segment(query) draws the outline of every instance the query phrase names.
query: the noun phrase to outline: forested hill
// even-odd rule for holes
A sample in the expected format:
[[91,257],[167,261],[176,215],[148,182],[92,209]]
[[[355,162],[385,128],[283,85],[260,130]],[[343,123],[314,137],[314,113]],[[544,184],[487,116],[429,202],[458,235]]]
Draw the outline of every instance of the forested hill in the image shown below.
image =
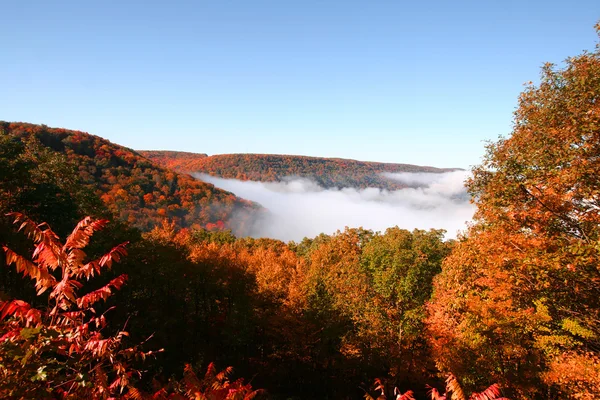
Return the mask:
[[138,151],[144,156],[168,168],[179,172],[190,173],[199,172],[225,178],[259,181],[279,181],[287,177],[300,177],[312,179],[324,187],[353,187],[357,188],[376,187],[384,189],[399,189],[402,185],[385,177],[381,173],[414,172],[425,172],[438,173],[456,170],[449,168],[438,168],[405,164],[400,164],[368,162],[336,158],[323,158],[303,156],[260,154],[228,154],[208,156],[204,154],[189,153],[166,151]]
[[[78,171],[76,186],[81,186],[89,194],[98,196],[107,209],[122,220],[145,231],[159,224],[166,218],[174,221],[177,227],[211,228],[230,227],[241,235],[252,216],[260,207],[253,203],[187,175],[168,170],[153,163],[136,152],[97,136],[82,132],[25,123],[0,122],[0,131],[3,141],[13,142],[23,147],[19,156],[29,159],[33,164],[41,165],[43,158],[49,155],[58,157],[58,163],[64,163],[67,170]],[[236,220],[231,220],[235,214]]]

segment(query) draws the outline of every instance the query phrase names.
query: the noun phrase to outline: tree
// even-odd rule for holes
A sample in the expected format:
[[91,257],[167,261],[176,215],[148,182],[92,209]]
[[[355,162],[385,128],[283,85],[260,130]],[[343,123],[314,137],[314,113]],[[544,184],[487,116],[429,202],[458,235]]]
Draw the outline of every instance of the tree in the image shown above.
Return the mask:
[[183,378],[180,382],[172,381],[151,395],[145,393],[133,384],[142,374],[133,366],[156,352],[142,352],[139,345],[124,348],[124,341],[130,334],[120,330],[114,335],[102,335],[107,325],[105,315],[112,307],[102,313],[97,312],[101,299],[105,301],[127,281],[127,275],[121,274],[99,288],[84,295],[76,293],[86,281],[110,268],[126,254],[125,243],[118,245],[98,259],[87,261],[83,250],[89,243],[91,236],[106,225],[108,221],[84,218],[62,244],[47,224],[36,224],[22,214],[14,213],[15,222],[36,243],[31,262],[3,245],[8,264],[15,266],[16,270],[34,281],[38,296],[47,295],[48,308],[36,308],[24,301],[16,299],[0,300],[0,398],[82,398],[105,399],[117,396],[129,399],[182,399],[247,400],[255,398],[264,391],[254,390],[241,379],[231,380],[232,367],[219,372],[211,362],[203,379],[198,378],[190,365],[185,365]]
[[125,244],[120,244],[98,259],[88,262],[82,249],[88,245],[91,236],[106,225],[106,220],[83,219],[62,244],[47,224],[36,224],[21,214],[13,214],[19,227],[35,242],[35,250],[31,261],[21,256],[4,246],[7,264],[15,266],[16,270],[34,281],[38,296],[48,295],[48,308],[39,309],[20,299],[0,300],[0,395],[4,398],[22,398],[77,397],[106,398],[125,391],[137,373],[131,366],[131,361],[137,357],[144,358],[153,352],[143,353],[136,347],[123,348],[123,340],[129,335],[123,330],[113,336],[103,337],[102,330],[106,325],[105,315],[96,313],[94,305],[110,296],[125,283],[127,276],[121,275],[111,280],[103,286],[84,295],[79,295],[76,291],[82,287],[82,282],[100,274],[104,269],[108,269],[125,254]]
[[440,271],[442,260],[448,253],[452,243],[442,241],[444,231],[436,230],[424,231],[416,230],[412,232],[394,227],[383,233],[375,233],[361,229],[348,229],[337,233],[313,248],[310,252],[305,288],[308,315],[321,327],[319,346],[327,344],[327,361],[336,360],[348,370],[339,373],[344,376],[376,375],[390,374],[395,384],[401,387],[427,382],[433,365],[423,337],[423,321],[426,315],[425,304],[431,295],[433,277]]
[[423,335],[424,321],[426,314],[425,304],[429,300],[433,290],[433,279],[441,270],[441,262],[448,254],[452,246],[452,241],[443,242],[444,230],[413,230],[412,232],[394,227],[386,230],[384,234],[377,233],[364,247],[361,258],[362,273],[368,277],[370,292],[366,306],[370,310],[362,316],[371,315],[371,321],[367,318],[363,322],[363,341],[372,342],[371,346],[386,357],[396,376],[405,383],[423,382],[429,378],[429,371],[433,366]]
[[530,84],[520,96],[511,136],[489,145],[483,163],[474,169],[468,188],[478,208],[474,223],[444,263],[442,272],[436,281],[434,298],[429,307],[429,329],[438,365],[443,371],[454,372],[471,388],[481,387],[484,382],[495,381],[513,388],[517,396],[531,398],[537,396],[571,396],[575,398],[592,398],[600,385],[600,212],[600,48],[566,60],[563,69],[548,64],[543,67],[540,85]]

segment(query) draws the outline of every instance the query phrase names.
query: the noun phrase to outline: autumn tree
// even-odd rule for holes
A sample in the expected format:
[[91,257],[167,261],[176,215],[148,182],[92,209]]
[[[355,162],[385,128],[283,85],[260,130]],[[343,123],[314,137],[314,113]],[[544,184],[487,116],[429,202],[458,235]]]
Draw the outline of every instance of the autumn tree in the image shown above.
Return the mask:
[[306,281],[307,310],[323,328],[319,345],[328,344],[328,357],[345,365],[348,370],[343,372],[344,377],[356,374],[353,379],[369,374],[387,374],[400,386],[424,384],[430,377],[431,362],[423,337],[423,321],[426,315],[425,304],[431,295],[433,278],[441,269],[441,261],[448,253],[452,243],[443,241],[443,231],[409,231],[394,227],[381,234],[361,229],[347,229],[334,235],[328,240],[324,240],[309,253],[309,264]]
[[99,199],[83,188],[77,172],[76,165],[70,162],[65,155],[50,151],[36,140],[27,138],[20,138],[14,135],[0,123],[0,223],[5,225],[3,234],[0,233],[0,240],[7,241],[5,235],[9,235],[7,227],[12,221],[4,215],[10,212],[26,212],[32,218],[49,221],[57,231],[67,233],[73,225],[85,215],[107,216],[106,210],[102,205]]
[[[259,208],[256,204],[249,202],[185,174],[181,174],[161,168],[134,151],[87,133],[24,123],[11,123],[0,121],[0,147],[8,147],[5,151],[0,148],[0,158],[9,157],[17,151],[12,142],[21,142],[28,156],[33,156],[28,167],[40,177],[44,174],[47,180],[38,180],[37,190],[44,191],[47,195],[44,202],[28,201],[32,208],[26,210],[32,217],[37,208],[43,208],[46,214],[64,212],[65,208],[51,209],[55,203],[66,201],[59,191],[58,197],[51,192],[57,188],[79,189],[80,193],[96,200],[101,199],[100,206],[107,209],[124,222],[143,230],[149,230],[160,224],[164,217],[170,218],[180,227],[197,227],[210,225],[220,229],[228,228],[242,231],[254,212]],[[9,167],[0,174],[0,178],[13,174],[12,159],[0,160],[0,166],[7,162]],[[85,197],[80,195],[67,210],[77,208],[78,203],[83,203]],[[59,172],[60,179],[54,176],[52,172]],[[67,164],[53,161],[67,160]],[[51,221],[55,230],[59,226]],[[64,171],[66,165],[72,171]],[[236,223],[231,221],[235,213]],[[96,215],[91,211],[87,215]],[[49,221],[44,215],[43,220]]]
[[137,373],[131,366],[131,361],[137,357],[144,358],[150,353],[143,353],[135,347],[124,348],[123,341],[129,335],[124,330],[106,338],[101,332],[106,325],[105,313],[97,313],[94,308],[100,301],[105,300],[116,290],[120,289],[127,279],[127,275],[120,275],[99,288],[84,295],[77,293],[83,282],[108,269],[125,254],[124,244],[118,245],[98,259],[88,260],[82,249],[88,245],[91,236],[106,225],[106,220],[83,219],[75,228],[63,244],[47,224],[36,224],[21,214],[14,214],[16,223],[36,245],[31,261],[4,246],[7,264],[14,266],[18,272],[33,280],[38,296],[47,293],[49,306],[42,308],[35,308],[27,302],[17,299],[4,299],[0,301],[0,394],[5,398],[21,398],[76,397],[106,398],[125,392],[135,378]]
[[547,397],[594,398],[600,383],[600,212],[600,52],[599,48],[566,60],[563,68],[545,64],[539,85],[530,84],[520,96],[512,134],[489,146],[482,164],[474,169],[468,187],[478,208],[473,225],[444,264],[443,271],[436,282],[434,299],[430,306],[429,328],[439,368],[462,377],[469,388],[481,388],[485,382],[496,381],[513,389],[520,398]]
[[84,295],[78,293],[84,282],[108,270],[125,255],[125,243],[117,246],[98,259],[88,260],[83,250],[89,243],[91,236],[106,225],[107,221],[86,217],[78,224],[63,244],[46,223],[36,224],[22,214],[14,213],[15,223],[33,240],[35,247],[31,261],[3,245],[7,262],[26,278],[33,280],[38,296],[47,295],[47,307],[36,308],[21,299],[0,299],[0,397],[5,398],[71,398],[179,399],[250,400],[263,393],[241,379],[231,380],[232,367],[219,372],[211,362],[203,378],[198,378],[190,364],[185,366],[183,379],[179,381],[172,380],[164,386],[158,385],[153,394],[146,393],[134,385],[142,375],[133,365],[153,355],[152,351],[142,352],[139,345],[125,348],[124,341],[130,335],[122,329],[113,335],[105,334],[107,325],[105,315],[112,307],[104,312],[98,312],[102,303],[123,286],[128,277],[124,274],[115,277],[102,286]]

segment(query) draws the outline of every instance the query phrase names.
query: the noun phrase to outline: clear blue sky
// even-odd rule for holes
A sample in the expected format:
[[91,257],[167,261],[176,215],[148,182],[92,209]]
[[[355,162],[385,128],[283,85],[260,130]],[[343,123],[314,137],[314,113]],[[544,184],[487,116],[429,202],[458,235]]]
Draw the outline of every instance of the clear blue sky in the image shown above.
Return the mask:
[[257,152],[327,156],[450,167],[466,167],[478,163],[483,153],[483,141],[509,133],[518,94],[527,80],[537,81],[540,66],[546,61],[557,62],[595,46],[597,37],[592,25],[600,18],[600,1],[375,1],[280,1],[43,1],[3,1],[0,28],[0,119],[38,123],[86,131],[136,149],[168,149],[209,153]]

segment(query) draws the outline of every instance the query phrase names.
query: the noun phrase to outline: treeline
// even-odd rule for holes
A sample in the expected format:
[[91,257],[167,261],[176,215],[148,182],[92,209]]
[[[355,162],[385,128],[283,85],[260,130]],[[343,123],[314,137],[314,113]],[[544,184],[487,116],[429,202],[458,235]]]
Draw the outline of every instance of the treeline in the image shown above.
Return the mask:
[[332,158],[323,158],[287,155],[253,154],[228,154],[208,156],[204,154],[200,154],[166,151],[139,151],[142,155],[163,166],[184,173],[204,173],[218,177],[242,180],[273,182],[295,177],[309,179],[326,188],[342,188],[346,187],[361,188],[373,187],[391,190],[396,190],[407,186],[406,185],[385,177],[382,173],[417,172],[439,173],[455,170],[404,164],[381,163]]
[[[82,132],[23,123],[0,122],[0,132],[2,144],[16,158],[14,162],[22,160],[22,168],[39,170],[51,168],[49,164],[62,165],[61,183],[56,177],[48,176],[38,179],[47,179],[65,187],[72,186],[89,196],[98,197],[111,213],[131,226],[146,230],[151,229],[166,218],[175,222],[178,227],[191,227],[198,228],[220,224],[242,235],[248,231],[254,213],[261,208],[257,205],[184,174],[177,173],[154,164],[134,151],[99,137]],[[23,170],[14,173],[27,175],[27,171]],[[33,176],[25,179],[37,179]]]
[[[161,344],[181,343],[183,351],[202,355],[205,361],[215,360],[219,364],[234,365],[245,376],[254,376],[253,383],[268,390],[273,395],[304,398],[355,398],[364,394],[360,387],[369,389],[374,377],[387,374],[392,367],[399,369],[393,373],[398,385],[417,384],[423,388],[434,368],[421,335],[425,302],[431,294],[433,276],[439,272],[441,261],[451,246],[441,240],[442,232],[406,231],[394,228],[383,234],[354,229],[289,245],[271,239],[235,239],[225,233],[193,232],[178,232],[166,225],[147,234],[147,239],[187,255],[189,271],[182,274],[180,284],[171,286],[171,292],[148,294],[146,301],[162,302],[164,298],[172,299],[153,320],[166,322],[164,318],[177,309],[178,333],[164,327],[161,331],[177,337],[166,337]],[[168,363],[178,369],[186,355],[165,354],[165,359],[172,357]],[[143,309],[160,309],[159,303]],[[147,314],[139,322],[147,324]]]

